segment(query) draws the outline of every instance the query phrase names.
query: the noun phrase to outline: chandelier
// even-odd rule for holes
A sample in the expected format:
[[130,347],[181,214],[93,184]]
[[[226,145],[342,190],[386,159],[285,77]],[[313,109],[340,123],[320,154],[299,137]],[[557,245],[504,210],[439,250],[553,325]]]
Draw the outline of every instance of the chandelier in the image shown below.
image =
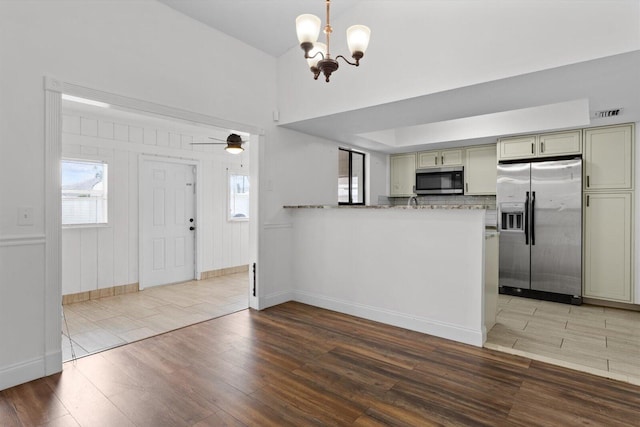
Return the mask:
[[347,29],[347,43],[352,56],[355,62],[351,62],[343,56],[339,54],[334,60],[331,56],[330,51],[330,36],[333,30],[330,24],[330,0],[326,0],[326,24],[324,28],[324,32],[326,36],[326,44],[317,41],[320,32],[321,20],[317,16],[310,14],[305,14],[301,15],[296,18],[296,31],[300,45],[304,52],[311,71],[313,72],[316,81],[321,73],[325,74],[325,82],[329,82],[331,74],[339,68],[338,58],[343,59],[348,65],[359,66],[359,61],[363,57],[368,45],[370,37],[370,29],[363,25],[356,25],[352,26]]

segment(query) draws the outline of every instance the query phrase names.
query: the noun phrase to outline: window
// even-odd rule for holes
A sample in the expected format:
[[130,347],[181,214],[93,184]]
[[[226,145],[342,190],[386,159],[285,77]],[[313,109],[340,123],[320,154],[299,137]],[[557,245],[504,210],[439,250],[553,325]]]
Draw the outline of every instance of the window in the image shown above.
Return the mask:
[[364,153],[349,150],[340,148],[339,153],[338,193],[338,204],[365,204],[365,157]]
[[245,175],[229,174],[229,221],[237,221],[248,220],[249,216],[249,176]]
[[108,223],[107,212],[107,171],[108,167],[106,163],[93,161],[63,160],[61,164],[62,202],[62,225],[103,224]]

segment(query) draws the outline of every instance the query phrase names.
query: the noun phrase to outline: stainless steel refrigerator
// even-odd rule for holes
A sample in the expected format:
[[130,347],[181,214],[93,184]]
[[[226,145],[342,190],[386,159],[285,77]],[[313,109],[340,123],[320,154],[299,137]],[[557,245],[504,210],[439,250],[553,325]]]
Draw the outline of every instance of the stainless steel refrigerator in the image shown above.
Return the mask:
[[498,164],[497,197],[499,240],[499,280],[500,292],[537,298],[580,304],[582,285],[581,246],[582,223],[582,159],[573,159],[520,163]]

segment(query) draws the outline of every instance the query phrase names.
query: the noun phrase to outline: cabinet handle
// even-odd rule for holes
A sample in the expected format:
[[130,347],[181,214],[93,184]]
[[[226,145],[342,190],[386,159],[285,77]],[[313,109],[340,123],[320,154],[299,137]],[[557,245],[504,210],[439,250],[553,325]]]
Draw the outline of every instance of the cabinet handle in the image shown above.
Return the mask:
[[589,207],[590,203],[590,197],[591,196],[587,195],[586,202],[586,206]]
[[441,159],[441,165],[444,165],[444,157],[442,154]]
[[534,154],[534,143],[532,143],[531,146],[531,154]]
[[466,187],[465,192],[468,192],[468,181],[465,185]]
[[435,165],[438,165],[438,156],[436,156],[435,159]]
[[586,185],[588,189],[590,186],[590,178],[588,174],[586,177]]
[[544,142],[541,142],[541,153],[544,153]]

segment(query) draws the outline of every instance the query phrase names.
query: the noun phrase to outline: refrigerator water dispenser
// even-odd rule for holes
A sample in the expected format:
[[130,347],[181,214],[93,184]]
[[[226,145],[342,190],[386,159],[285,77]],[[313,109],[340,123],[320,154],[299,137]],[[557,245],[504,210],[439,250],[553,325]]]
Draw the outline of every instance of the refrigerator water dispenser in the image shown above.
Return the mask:
[[499,227],[501,231],[524,231],[524,204],[518,204],[510,203],[508,204],[501,204],[500,207],[500,227]]

